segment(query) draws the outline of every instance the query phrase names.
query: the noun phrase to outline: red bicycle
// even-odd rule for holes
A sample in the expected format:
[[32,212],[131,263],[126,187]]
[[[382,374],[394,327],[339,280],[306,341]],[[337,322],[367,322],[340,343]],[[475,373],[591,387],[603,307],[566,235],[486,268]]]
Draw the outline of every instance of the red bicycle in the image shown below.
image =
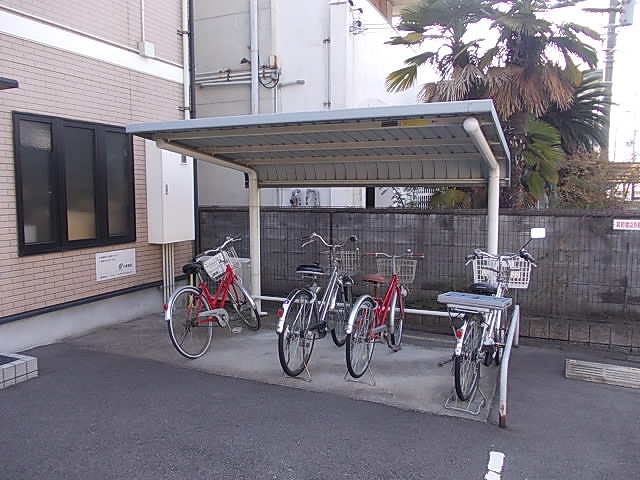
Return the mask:
[[[212,341],[214,326],[227,327],[232,330],[231,323],[239,320],[251,330],[258,330],[260,326],[260,318],[255,302],[243,285],[239,275],[240,263],[234,249],[230,244],[242,239],[228,237],[223,244],[196,257],[195,262],[183,265],[183,271],[191,279],[196,279],[191,284],[178,288],[172,295],[165,307],[165,316],[171,341],[179,353],[189,359],[199,358],[206,352]],[[224,308],[227,304],[231,305],[230,312]],[[213,282],[210,290],[207,284]]]
[[[346,363],[349,374],[354,378],[360,378],[367,370],[372,359],[375,343],[384,340],[392,351],[398,351],[401,347],[402,332],[405,315],[404,308],[404,299],[408,293],[407,285],[413,283],[418,258],[424,258],[424,254],[416,254],[409,251],[401,255],[393,255],[386,253],[365,253],[365,255],[375,256],[379,273],[362,276],[362,281],[374,284],[374,295],[365,294],[359,297],[352,308],[346,330],[347,334],[346,347]],[[377,295],[378,288],[388,281],[387,288],[382,299]]]

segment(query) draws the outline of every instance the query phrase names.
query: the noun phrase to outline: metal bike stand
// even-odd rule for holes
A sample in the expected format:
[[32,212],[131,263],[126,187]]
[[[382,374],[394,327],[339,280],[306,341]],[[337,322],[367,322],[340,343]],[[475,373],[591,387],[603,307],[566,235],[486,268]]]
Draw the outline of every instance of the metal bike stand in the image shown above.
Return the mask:
[[370,378],[371,376],[371,382],[367,382],[362,380],[363,376],[358,379],[356,379],[350,376],[348,371],[346,372],[345,373],[344,380],[356,383],[364,383],[370,386],[374,387],[377,385],[370,364],[367,368],[367,373],[368,371]]
[[[445,402],[444,407],[446,409],[454,410],[470,414],[475,416],[479,415],[482,408],[486,403],[486,398],[480,388],[477,388],[469,400],[464,401],[460,401],[454,389]],[[478,391],[481,398],[476,398]]]

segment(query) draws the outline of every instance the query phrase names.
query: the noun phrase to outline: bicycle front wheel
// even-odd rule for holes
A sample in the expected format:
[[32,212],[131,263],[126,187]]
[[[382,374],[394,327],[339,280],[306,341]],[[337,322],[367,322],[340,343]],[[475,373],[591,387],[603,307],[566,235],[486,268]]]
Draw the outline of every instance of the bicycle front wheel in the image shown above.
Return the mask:
[[304,290],[300,290],[291,297],[284,319],[283,331],[278,335],[278,345],[279,361],[284,372],[291,377],[299,375],[305,368],[309,362],[315,341],[315,332],[308,327],[315,326],[316,313],[311,293]]
[[212,342],[213,328],[213,320],[206,318],[207,313],[211,308],[206,298],[199,289],[191,286],[180,287],[173,295],[168,302],[167,309],[169,315],[167,323],[170,338],[177,351],[186,358],[193,359],[201,357],[207,350]]
[[238,319],[250,329],[257,332],[261,325],[260,317],[255,302],[248,292],[240,282],[234,280],[228,293],[229,300],[233,308],[233,312],[230,312],[231,320]]
[[496,347],[494,359],[496,365],[500,365],[502,360],[502,356],[506,342],[507,331],[509,327],[507,323],[508,318],[506,316],[503,316],[503,312],[499,311],[497,313],[498,316],[496,322],[495,337],[495,341]]
[[461,354],[454,356],[454,366],[455,388],[458,398],[463,401],[468,400],[475,392],[478,383],[480,368],[480,361],[479,352],[481,340],[481,319],[474,315],[467,315],[466,319],[467,325],[464,335]]
[[403,301],[400,294],[396,291],[393,296],[391,303],[389,314],[389,322],[388,326],[389,330],[389,346],[391,349],[396,351],[400,349],[402,337],[404,318],[404,309],[400,308]]
[[373,353],[375,345],[375,340],[370,333],[375,316],[375,301],[369,296],[363,296],[355,304],[351,314],[354,319],[351,333],[347,335],[346,344],[346,363],[349,374],[354,378],[359,378],[365,373],[369,366]]
[[339,347],[343,346],[346,341],[346,327],[352,303],[351,285],[346,285],[342,288],[338,288],[334,310],[329,312],[332,325],[331,334],[334,344]]

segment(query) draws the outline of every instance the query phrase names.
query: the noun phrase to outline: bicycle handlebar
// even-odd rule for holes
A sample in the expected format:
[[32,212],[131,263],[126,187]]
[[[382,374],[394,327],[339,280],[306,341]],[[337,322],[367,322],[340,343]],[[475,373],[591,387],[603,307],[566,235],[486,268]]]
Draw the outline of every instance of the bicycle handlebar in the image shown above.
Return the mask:
[[486,258],[497,259],[498,261],[507,260],[507,259],[519,257],[530,263],[534,267],[538,267],[535,259],[526,249],[522,248],[518,254],[513,253],[497,254],[498,255],[491,254],[480,249],[475,249],[473,253],[466,256],[465,259],[465,265],[467,265],[475,259],[482,258]]
[[424,259],[425,256],[424,253],[414,253],[410,250],[407,250],[406,252],[400,255],[395,255],[389,254],[385,252],[366,252],[362,254],[365,256],[370,256],[390,258],[419,258]]
[[356,242],[358,239],[356,235],[352,235],[341,243],[337,244],[329,244],[319,233],[314,232],[306,237],[301,238],[303,248],[317,240],[321,241],[321,243],[331,250],[342,247],[349,241]]
[[242,237],[238,236],[239,237],[226,237],[225,241],[219,246],[213,249],[206,250],[198,256],[207,255],[205,256],[214,255],[219,252],[223,249],[230,243],[231,243],[242,240]]

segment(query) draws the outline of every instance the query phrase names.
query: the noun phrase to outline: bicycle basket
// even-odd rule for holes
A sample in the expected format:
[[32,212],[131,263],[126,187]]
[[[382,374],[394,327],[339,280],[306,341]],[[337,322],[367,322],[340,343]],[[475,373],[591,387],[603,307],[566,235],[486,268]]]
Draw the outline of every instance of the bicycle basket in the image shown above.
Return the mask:
[[[342,275],[355,275],[360,269],[360,262],[361,256],[359,251],[349,250],[341,250],[335,253],[338,264],[338,273]],[[321,265],[326,270],[331,270],[330,257],[330,251],[325,251],[321,253]]]
[[[502,266],[502,273],[508,276],[506,284],[508,288],[515,289],[527,289],[530,279],[531,263],[519,257],[514,257],[503,261]],[[499,260],[494,258],[477,258],[473,260],[473,266],[474,282],[484,282],[495,283],[497,280],[497,273],[499,269]]]
[[212,256],[206,256],[201,258],[200,260],[205,270],[211,279],[215,280],[222,276],[226,269],[226,265],[229,264],[234,273],[239,276],[240,274],[240,263],[234,248],[233,247],[229,247]]
[[241,264],[238,257],[237,253],[233,247],[230,246],[223,250],[222,251],[226,261],[230,266],[236,276],[241,276]]
[[211,279],[216,279],[224,274],[226,267],[227,263],[224,256],[222,252],[220,252],[212,256],[206,256],[201,258],[200,262]]
[[[415,278],[417,259],[405,258],[396,258],[395,260],[396,272],[398,283],[405,285],[412,284]],[[384,276],[386,281],[389,281],[393,273],[393,259],[389,258],[376,258],[377,271]]]

